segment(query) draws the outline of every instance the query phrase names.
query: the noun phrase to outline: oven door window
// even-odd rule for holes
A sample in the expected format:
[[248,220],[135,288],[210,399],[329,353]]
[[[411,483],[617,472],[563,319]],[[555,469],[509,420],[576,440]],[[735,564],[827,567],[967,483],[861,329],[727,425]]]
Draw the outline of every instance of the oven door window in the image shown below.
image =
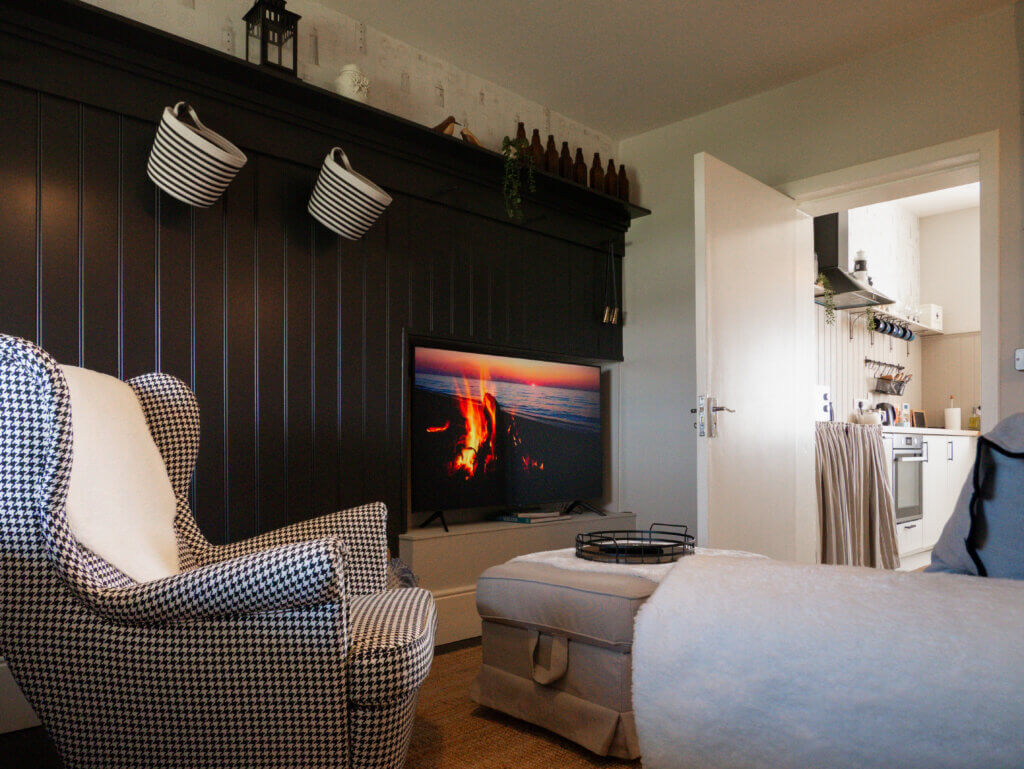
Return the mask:
[[923,464],[919,461],[912,461],[917,457],[909,457],[905,460],[897,455],[894,459],[894,493],[897,521],[901,522],[920,518],[922,514],[922,483]]

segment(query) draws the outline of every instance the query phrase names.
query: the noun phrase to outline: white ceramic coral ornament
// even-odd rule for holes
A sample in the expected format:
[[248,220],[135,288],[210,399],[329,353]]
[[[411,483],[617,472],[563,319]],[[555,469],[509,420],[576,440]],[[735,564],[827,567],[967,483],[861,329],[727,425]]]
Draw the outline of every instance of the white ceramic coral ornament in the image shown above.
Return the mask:
[[370,82],[355,63],[344,66],[334,82],[336,92],[345,97],[362,102],[367,101]]

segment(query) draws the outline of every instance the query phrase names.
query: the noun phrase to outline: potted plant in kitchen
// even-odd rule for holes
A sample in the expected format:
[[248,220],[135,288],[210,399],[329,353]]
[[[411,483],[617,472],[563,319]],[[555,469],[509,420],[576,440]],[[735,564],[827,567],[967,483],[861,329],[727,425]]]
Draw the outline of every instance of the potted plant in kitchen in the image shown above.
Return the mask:
[[834,299],[835,295],[829,280],[823,273],[819,272],[815,286],[816,290],[815,295],[821,297],[821,303],[824,308],[826,325],[832,326],[835,324],[836,314],[836,307]]

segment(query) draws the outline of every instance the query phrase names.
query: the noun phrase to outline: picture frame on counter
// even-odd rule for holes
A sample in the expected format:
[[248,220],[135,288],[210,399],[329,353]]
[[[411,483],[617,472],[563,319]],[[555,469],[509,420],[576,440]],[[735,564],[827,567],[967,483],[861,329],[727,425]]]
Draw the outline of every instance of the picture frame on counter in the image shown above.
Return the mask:
[[911,426],[917,428],[925,428],[926,426],[925,411],[913,410],[911,412]]

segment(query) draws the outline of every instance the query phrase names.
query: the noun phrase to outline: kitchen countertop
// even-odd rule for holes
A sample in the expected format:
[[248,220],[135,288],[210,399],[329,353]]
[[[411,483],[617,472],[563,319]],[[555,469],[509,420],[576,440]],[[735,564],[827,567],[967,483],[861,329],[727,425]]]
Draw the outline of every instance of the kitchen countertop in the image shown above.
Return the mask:
[[967,430],[950,430],[938,428],[896,427],[882,426],[883,433],[923,434],[926,435],[940,435],[959,436],[976,437],[980,435],[979,431]]

